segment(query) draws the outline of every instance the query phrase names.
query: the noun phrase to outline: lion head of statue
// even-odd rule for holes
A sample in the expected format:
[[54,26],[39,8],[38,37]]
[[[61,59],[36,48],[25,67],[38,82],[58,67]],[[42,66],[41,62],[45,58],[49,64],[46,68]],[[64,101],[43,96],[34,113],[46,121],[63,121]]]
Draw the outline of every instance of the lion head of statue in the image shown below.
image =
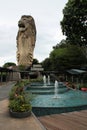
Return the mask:
[[28,15],[23,15],[19,21],[18,22],[19,31],[22,32],[26,31],[28,28],[31,29],[36,35],[36,29],[34,20],[32,16]]

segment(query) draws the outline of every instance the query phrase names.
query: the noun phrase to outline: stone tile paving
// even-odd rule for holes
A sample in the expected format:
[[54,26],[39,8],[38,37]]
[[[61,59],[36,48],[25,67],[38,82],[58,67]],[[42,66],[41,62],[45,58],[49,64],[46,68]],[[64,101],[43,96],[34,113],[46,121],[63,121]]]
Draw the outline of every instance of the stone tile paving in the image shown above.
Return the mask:
[[9,93],[10,90],[15,83],[16,82],[7,82],[7,83],[1,86],[0,87],[0,101],[8,97]]
[[10,117],[8,109],[8,98],[9,92],[12,87],[15,83],[16,82],[9,82],[2,86],[0,86],[0,130],[46,130],[40,123],[36,117],[35,117],[33,113],[32,113],[30,117],[19,119]]

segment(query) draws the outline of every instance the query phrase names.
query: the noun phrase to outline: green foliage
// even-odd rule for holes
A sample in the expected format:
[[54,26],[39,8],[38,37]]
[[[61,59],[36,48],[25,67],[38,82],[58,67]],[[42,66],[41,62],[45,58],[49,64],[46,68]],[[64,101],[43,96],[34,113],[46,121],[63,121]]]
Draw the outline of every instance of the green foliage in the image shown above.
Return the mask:
[[30,84],[30,80],[26,79],[22,79],[24,80],[18,81],[17,82],[15,85],[15,86],[22,87],[27,86],[25,85]]
[[63,70],[73,68],[77,68],[81,67],[81,65],[85,64],[86,60],[85,56],[84,56],[82,51],[81,48],[75,45],[68,45],[65,47],[60,48],[62,47],[60,47],[55,49],[50,53],[50,57],[53,69],[54,70]]
[[61,25],[63,33],[63,34],[67,36],[67,40],[70,41],[71,44],[83,45],[87,45],[87,0],[68,0],[68,1],[64,9],[63,10],[63,20],[61,21]]
[[4,64],[3,67],[6,68],[12,66],[16,66],[16,64],[12,62],[8,62]]
[[76,45],[68,44],[70,43],[66,41],[68,40],[62,40],[60,43],[53,47],[53,51],[51,51],[49,58],[46,58],[42,63],[43,69],[44,67],[46,71],[50,71],[48,70],[55,71],[62,71],[63,73],[63,70],[68,69],[74,68],[78,68],[78,69],[83,66],[86,65],[87,61],[85,53],[85,49],[82,45],[81,48],[78,44],[78,46]]
[[51,62],[50,58],[46,58],[42,63],[42,67],[43,67],[45,71],[48,71],[52,69],[51,66]]
[[79,89],[83,88],[87,88],[87,83],[81,83],[83,84],[79,84]]
[[27,68],[23,65],[19,65],[18,67],[20,71],[25,71],[25,68]]
[[33,59],[32,65],[33,64],[38,64],[40,62],[36,59]]
[[11,90],[9,94],[9,109],[12,109],[12,111],[17,112],[22,112],[31,111],[32,107],[30,103],[31,99],[32,99],[31,95],[27,92],[24,91],[24,84],[26,84],[22,81],[18,82],[17,82],[13,88]]
[[62,48],[67,47],[68,44],[66,40],[62,39],[64,40],[60,40],[62,41],[55,46],[53,46],[53,49]]
[[9,104],[9,108],[13,110],[11,111],[18,112],[22,112],[31,111],[32,108],[30,104],[28,103],[26,103],[22,100],[24,100],[22,96],[21,96],[17,99],[11,100]]
[[43,80],[42,76],[41,78],[34,79],[30,79],[30,83],[33,82],[39,82],[43,81]]

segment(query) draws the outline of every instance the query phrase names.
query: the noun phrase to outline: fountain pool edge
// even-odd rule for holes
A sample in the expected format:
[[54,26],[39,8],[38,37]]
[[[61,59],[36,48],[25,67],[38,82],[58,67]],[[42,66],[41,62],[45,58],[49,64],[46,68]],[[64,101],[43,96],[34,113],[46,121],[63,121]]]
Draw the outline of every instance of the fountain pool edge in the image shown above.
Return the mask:
[[87,105],[83,105],[83,106],[69,107],[54,107],[56,108],[50,107],[45,108],[47,107],[33,107],[32,109],[33,113],[37,116],[43,116],[47,115],[56,114],[65,113],[74,111],[87,110]]

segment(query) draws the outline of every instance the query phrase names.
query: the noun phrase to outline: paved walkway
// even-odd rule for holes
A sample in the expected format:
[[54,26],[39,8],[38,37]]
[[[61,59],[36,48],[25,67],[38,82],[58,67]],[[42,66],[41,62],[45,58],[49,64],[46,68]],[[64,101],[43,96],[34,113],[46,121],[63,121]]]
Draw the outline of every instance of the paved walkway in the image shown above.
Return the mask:
[[8,98],[9,94],[9,92],[12,87],[15,83],[16,82],[7,82],[5,85],[5,82],[3,86],[2,84],[0,87],[0,101],[4,99]]
[[69,113],[56,114],[50,115],[39,117],[38,118],[45,127],[47,130],[87,130],[87,110],[81,110],[82,111],[67,112]]
[[5,85],[3,86],[0,86],[0,130],[46,130],[40,123],[36,117],[35,117],[33,113],[32,113],[30,117],[19,119],[10,117],[8,109],[8,97],[7,99],[10,90],[11,88],[11,87],[15,84],[10,82]]

